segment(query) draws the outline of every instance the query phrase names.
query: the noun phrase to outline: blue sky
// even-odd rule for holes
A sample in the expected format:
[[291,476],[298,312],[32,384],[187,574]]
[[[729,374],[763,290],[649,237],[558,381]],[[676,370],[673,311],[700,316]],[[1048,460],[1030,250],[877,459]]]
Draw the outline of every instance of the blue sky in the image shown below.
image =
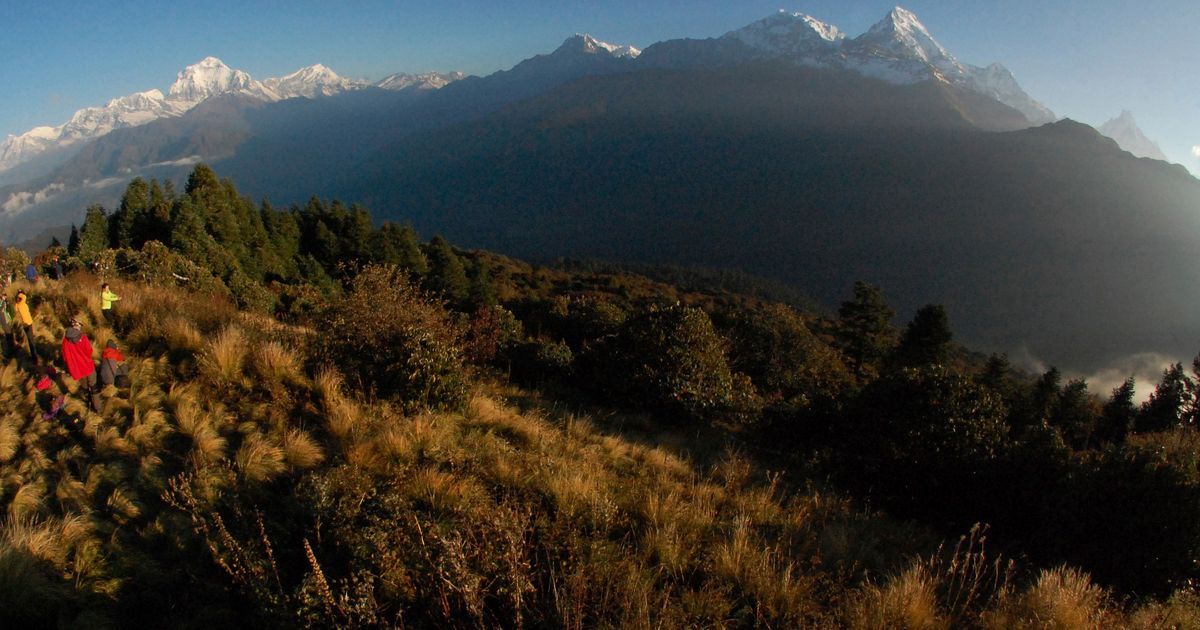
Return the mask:
[[[261,80],[319,62],[346,76],[375,80],[395,71],[460,70],[479,75],[506,68],[527,57],[549,51],[574,32],[586,32],[609,42],[643,47],[667,38],[716,36],[782,9],[807,12],[856,36],[887,13],[895,2],[714,0],[680,2],[615,0],[604,2],[518,0],[483,2],[474,0],[356,1],[128,1],[93,3],[7,0],[0,5],[0,137],[42,124],[61,124],[77,109],[150,88],[166,89],[181,68],[211,54]],[[902,4],[916,13],[937,39],[962,61],[982,65],[998,60],[1010,68],[1026,90],[1058,114],[1097,125],[1127,108],[1171,158],[1200,173],[1200,159],[1191,152],[1200,142],[1200,3],[1193,0],[1147,0],[1136,4],[1122,0],[969,0],[913,1]]]

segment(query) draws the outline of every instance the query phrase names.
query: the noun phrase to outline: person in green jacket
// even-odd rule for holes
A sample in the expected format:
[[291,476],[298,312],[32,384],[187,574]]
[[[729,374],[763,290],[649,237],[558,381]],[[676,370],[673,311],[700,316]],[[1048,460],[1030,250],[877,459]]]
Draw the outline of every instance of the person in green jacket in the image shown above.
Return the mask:
[[120,300],[121,298],[111,291],[108,283],[101,284],[102,313],[105,319],[110,325],[114,325],[113,306],[113,302]]

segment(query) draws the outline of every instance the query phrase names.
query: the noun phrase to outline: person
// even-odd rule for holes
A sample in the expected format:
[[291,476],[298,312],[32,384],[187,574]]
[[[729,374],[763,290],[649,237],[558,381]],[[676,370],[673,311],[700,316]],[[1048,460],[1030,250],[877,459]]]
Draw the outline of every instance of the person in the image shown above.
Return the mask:
[[129,387],[129,378],[128,367],[125,363],[125,358],[118,348],[115,341],[109,340],[102,352],[99,373],[99,379],[103,386],[115,385],[120,388]]
[[101,284],[102,313],[105,319],[110,325],[114,324],[113,311],[113,302],[120,300],[121,298],[111,291],[108,283]]
[[63,269],[60,261],[59,256],[55,255],[52,260],[52,267],[54,271],[55,276],[55,280],[61,281],[64,277]]
[[7,354],[7,349],[10,345],[13,349],[12,355],[15,357],[15,344],[13,336],[13,317],[10,312],[7,297],[4,293],[0,292],[0,332],[2,332],[4,339],[3,345]]
[[25,273],[27,281],[32,284],[36,284],[38,280],[38,275],[36,266],[31,263],[26,266]]
[[81,324],[76,320],[72,320],[65,332],[62,342],[62,356],[71,377],[80,384],[80,388],[87,397],[88,403],[93,411],[100,412],[101,408],[97,383],[96,368],[92,358],[93,349],[87,336],[82,333]]
[[19,330],[14,334],[14,338],[19,338],[22,330],[28,343],[30,355],[35,362],[39,360],[32,331],[33,321],[29,307],[27,297],[24,290],[18,290],[14,301],[15,325]]

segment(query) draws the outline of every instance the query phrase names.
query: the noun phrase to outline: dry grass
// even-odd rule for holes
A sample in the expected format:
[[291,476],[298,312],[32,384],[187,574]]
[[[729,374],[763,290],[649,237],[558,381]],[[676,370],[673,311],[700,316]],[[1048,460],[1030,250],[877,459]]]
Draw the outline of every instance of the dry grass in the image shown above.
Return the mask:
[[20,432],[15,419],[11,415],[0,420],[0,463],[7,462],[11,460],[16,454],[21,445]]
[[281,445],[284,461],[291,470],[304,470],[312,468],[321,463],[325,457],[321,446],[307,433],[299,429],[288,429],[283,435]]
[[1117,623],[1116,615],[1108,609],[1108,595],[1103,589],[1092,583],[1088,575],[1074,568],[1060,567],[1042,571],[1032,586],[1024,592],[1014,596],[983,617],[990,628],[1042,628],[1058,630],[1088,630],[1111,627]]
[[235,459],[238,469],[246,480],[258,483],[270,482],[286,471],[286,467],[283,449],[264,436],[256,433],[247,436],[236,454]]
[[303,385],[305,381],[300,359],[296,351],[286,347],[280,343],[272,341],[258,345],[253,354],[251,364],[256,373],[268,383],[278,383],[289,386]]
[[202,371],[217,386],[244,386],[244,367],[248,353],[245,333],[238,326],[230,324],[214,337],[204,344],[200,363]]
[[890,628],[908,630],[936,630],[950,627],[940,613],[937,601],[937,581],[922,564],[915,564],[907,570],[881,586],[872,584],[866,585],[847,607],[844,622],[847,628],[858,630],[872,630],[882,628]]

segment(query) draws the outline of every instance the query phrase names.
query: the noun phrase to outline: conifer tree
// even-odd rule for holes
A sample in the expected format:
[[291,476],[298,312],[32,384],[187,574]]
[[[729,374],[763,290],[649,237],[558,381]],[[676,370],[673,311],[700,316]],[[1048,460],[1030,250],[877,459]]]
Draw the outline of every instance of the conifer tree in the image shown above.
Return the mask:
[[87,210],[83,227],[79,233],[79,242],[76,255],[88,262],[102,251],[109,247],[109,230],[107,213],[104,208],[98,205],[92,205]]
[[944,364],[949,358],[950,344],[953,338],[944,306],[931,304],[919,309],[913,319],[908,325],[895,352],[895,360],[901,367],[912,367],[935,364]]
[[1163,431],[1190,421],[1189,405],[1194,384],[1184,371],[1181,363],[1177,363],[1164,370],[1162,378],[1155,391],[1141,408],[1137,423],[1137,432],[1152,432]]
[[68,254],[72,256],[77,256],[79,251],[80,243],[80,236],[79,231],[75,224],[72,222],[68,245]]
[[1111,397],[1103,406],[1096,433],[1098,438],[1105,441],[1118,444],[1124,443],[1128,435],[1133,429],[1138,413],[1134,402],[1135,386],[1135,379],[1131,377],[1126,379],[1122,385],[1113,389]]
[[469,274],[469,283],[468,302],[475,307],[488,307],[495,306],[498,302],[495,288],[491,276],[491,269],[489,263],[481,258],[477,258],[471,266]]
[[139,248],[144,241],[139,232],[148,227],[150,204],[150,187],[141,177],[133,179],[127,186],[117,210],[110,219],[110,241],[114,247],[120,248],[124,247]]
[[1051,425],[1059,429],[1067,442],[1077,449],[1086,449],[1100,413],[1089,392],[1085,379],[1072,379],[1061,391],[1057,405],[1051,418]]
[[439,293],[448,301],[455,304],[460,304],[466,299],[469,293],[469,283],[462,260],[454,252],[448,242],[439,235],[434,237],[425,248],[429,266],[429,271],[424,280],[424,284],[428,290]]
[[407,271],[411,277],[418,277],[427,273],[428,267],[415,232],[410,226],[386,222],[372,235],[372,259],[379,263],[394,265]]
[[858,280],[854,286],[852,299],[841,304],[836,332],[839,345],[856,374],[861,378],[868,378],[874,374],[879,360],[885,357],[895,343],[895,330],[890,321],[895,313],[885,302],[879,289],[864,282]]

